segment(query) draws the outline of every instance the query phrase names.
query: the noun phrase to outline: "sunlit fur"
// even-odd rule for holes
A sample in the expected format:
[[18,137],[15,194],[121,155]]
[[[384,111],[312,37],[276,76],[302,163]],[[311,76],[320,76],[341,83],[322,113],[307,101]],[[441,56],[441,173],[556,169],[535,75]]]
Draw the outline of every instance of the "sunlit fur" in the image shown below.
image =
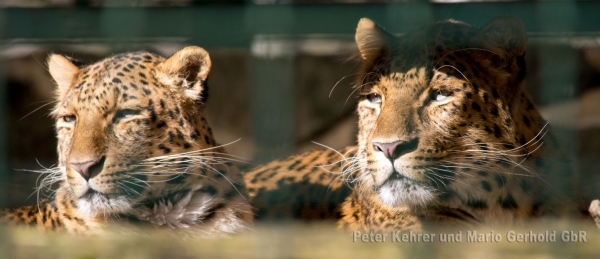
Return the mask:
[[[352,174],[360,170],[355,156],[357,147],[351,147],[341,150],[332,149],[327,147],[329,149],[303,153],[279,160],[272,161],[266,164],[258,166],[244,173],[244,178],[252,204],[256,208],[256,221],[295,219],[310,220],[321,219],[337,219],[342,215],[339,206],[350,193],[350,186],[355,182]],[[347,173],[341,176],[341,170]],[[325,146],[316,142],[316,145]]]
[[[47,176],[39,187],[45,188],[59,182],[60,188],[53,194],[54,200],[42,201],[35,214],[56,213],[59,219],[52,227],[59,228],[64,227],[71,233],[95,233],[111,225],[127,229],[135,223],[163,226],[180,231],[182,236],[205,236],[239,232],[248,228],[253,220],[244,184],[236,167],[232,163],[238,159],[225,153],[223,147],[215,143],[210,127],[204,117],[206,101],[206,81],[211,65],[207,52],[198,47],[186,47],[167,59],[151,53],[143,52],[119,54],[87,66],[76,66],[68,58],[53,54],[49,59],[49,70],[58,85],[56,106],[53,113],[56,119],[59,161],[58,167],[47,169]],[[46,227],[44,219],[25,219],[16,217],[32,207],[12,211],[12,221],[21,221]],[[94,164],[84,173],[75,167],[90,162]]]
[[[498,17],[479,29],[463,23],[450,20],[419,29],[397,37],[385,31],[367,19],[361,20],[357,29],[356,39],[363,63],[363,69],[356,86],[362,94],[358,105],[359,125],[357,162],[361,170],[353,174],[358,181],[351,196],[344,204],[341,225],[351,229],[401,228],[406,226],[398,218],[398,211],[409,211],[421,218],[443,221],[444,214],[479,223],[492,224],[520,223],[540,216],[557,215],[572,215],[576,209],[575,202],[570,198],[572,171],[567,160],[560,153],[546,123],[540,115],[529,96],[521,86],[525,72],[524,55],[527,41],[521,21],[511,17]],[[380,148],[381,143],[391,143],[404,141],[389,159]]]
[[[527,41],[523,24],[516,18],[504,16],[494,19],[480,28],[451,20],[416,29],[398,37],[386,31],[367,18],[360,19],[355,36],[362,68],[357,75],[355,91],[360,93],[357,110],[359,117],[358,147],[347,147],[340,152],[330,149],[308,152],[258,166],[244,175],[255,205],[259,207],[259,218],[339,219],[340,227],[351,230],[387,230],[394,229],[418,231],[431,223],[447,226],[504,225],[519,224],[539,217],[572,215],[578,210],[573,195],[573,172],[568,160],[559,150],[548,125],[540,115],[531,99],[521,86],[525,75],[524,57]],[[387,144],[405,140],[389,159],[374,143]]]

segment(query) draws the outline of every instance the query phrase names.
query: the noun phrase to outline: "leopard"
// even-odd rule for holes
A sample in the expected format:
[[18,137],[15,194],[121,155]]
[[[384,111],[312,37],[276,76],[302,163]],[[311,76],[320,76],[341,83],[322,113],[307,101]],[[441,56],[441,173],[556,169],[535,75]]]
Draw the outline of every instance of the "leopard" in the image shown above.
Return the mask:
[[341,211],[339,206],[351,192],[351,185],[344,181],[340,172],[350,165],[356,154],[356,147],[348,147],[338,150],[332,149],[312,151],[269,162],[263,165],[259,165],[244,173],[244,178],[255,214],[255,220],[263,222],[268,221],[284,221],[294,219],[298,219],[308,222],[318,220],[335,220],[341,217]]
[[[569,158],[561,150],[548,122],[544,120],[524,86],[526,71],[525,57],[527,37],[523,23],[517,17],[501,16],[488,21],[482,28],[451,19],[415,29],[401,35],[392,34],[368,18],[362,18],[357,25],[355,39],[358,51],[356,55],[361,65],[354,87],[360,93],[356,110],[358,115],[357,145],[345,149],[355,150],[349,155],[325,156],[333,150],[319,150],[269,163],[244,173],[251,199],[263,203],[276,202],[277,211],[271,212],[268,205],[260,205],[264,215],[278,215],[287,208],[292,219],[312,219],[320,216],[337,221],[339,229],[354,231],[422,230],[433,227],[521,226],[537,219],[567,219],[584,214],[575,181],[577,174]],[[296,213],[316,207],[310,203],[319,199],[320,194],[321,203],[335,213]],[[315,186],[331,186],[332,195],[322,192],[312,193]],[[333,164],[333,168],[325,173],[314,169]],[[274,199],[285,192],[288,201]],[[348,194],[340,199],[338,190]],[[296,193],[287,194],[288,190],[300,190]]]
[[205,115],[208,92],[207,80],[211,67],[211,59],[206,49],[189,45],[166,58],[154,53],[142,51],[116,54],[89,65],[59,54],[50,54],[48,60],[48,69],[57,86],[55,97],[56,104],[52,112],[56,122],[58,162],[56,167],[48,169],[45,186],[57,186],[52,195],[32,205],[16,208],[3,209],[0,213],[0,220],[10,225],[29,226],[45,231],[65,232],[71,234],[92,235],[114,230],[126,233],[146,234],[153,229],[163,229],[183,237],[208,237],[228,235],[245,231],[253,225],[254,218],[242,176],[232,159],[215,140]]

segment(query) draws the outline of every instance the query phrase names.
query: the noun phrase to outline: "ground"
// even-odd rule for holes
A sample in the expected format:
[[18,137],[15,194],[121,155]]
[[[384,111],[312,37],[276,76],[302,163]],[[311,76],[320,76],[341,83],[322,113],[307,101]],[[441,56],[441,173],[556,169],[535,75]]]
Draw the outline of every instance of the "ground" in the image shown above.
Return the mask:
[[[375,243],[358,241],[353,243],[353,233],[333,229],[331,225],[260,225],[253,231],[225,239],[191,240],[182,240],[166,235],[157,234],[147,237],[113,234],[88,237],[40,233],[32,229],[0,229],[0,258],[124,258],[173,258],[182,259],[203,257],[210,258],[345,258],[466,258],[600,258],[600,250],[596,247],[600,239],[600,232],[591,224],[576,224],[564,222],[556,222],[543,226],[529,225],[525,228],[507,229],[493,229],[494,234],[500,234],[503,239],[499,242],[467,242],[467,233],[462,230],[462,243],[439,243],[439,232],[428,232],[436,235],[432,242],[392,242],[390,232],[385,242]],[[508,242],[505,235],[511,230],[525,235],[531,231],[538,234],[547,231],[556,231],[556,242],[531,243]],[[561,233],[565,231],[586,231],[586,242],[562,242]],[[477,233],[489,234],[493,230],[487,229],[478,229]],[[454,230],[447,230],[451,233],[459,232]]]

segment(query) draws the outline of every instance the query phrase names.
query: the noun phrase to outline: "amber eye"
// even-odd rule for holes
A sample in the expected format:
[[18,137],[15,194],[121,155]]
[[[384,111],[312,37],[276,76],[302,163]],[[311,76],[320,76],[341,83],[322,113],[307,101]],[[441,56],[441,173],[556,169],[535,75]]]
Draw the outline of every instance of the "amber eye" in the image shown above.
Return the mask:
[[431,99],[434,101],[441,102],[446,100],[451,94],[452,93],[447,91],[441,90],[435,90],[432,92]]
[[62,116],[61,118],[65,123],[72,124],[76,121],[76,116],[74,115],[65,115],[67,116]]
[[376,104],[380,104],[382,102],[382,98],[381,95],[375,93],[371,93],[371,94],[366,95],[366,99],[370,102]]

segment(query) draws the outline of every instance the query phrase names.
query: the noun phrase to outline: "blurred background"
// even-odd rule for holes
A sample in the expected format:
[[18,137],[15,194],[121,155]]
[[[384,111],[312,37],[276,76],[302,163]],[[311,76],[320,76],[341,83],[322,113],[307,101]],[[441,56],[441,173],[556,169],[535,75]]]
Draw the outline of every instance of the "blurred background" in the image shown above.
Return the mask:
[[0,161],[0,203],[10,207],[36,203],[34,192],[38,174],[21,170],[35,170],[55,165],[57,159],[53,120],[47,115],[52,108],[54,84],[47,71],[46,60],[49,53],[60,53],[91,63],[110,55],[127,51],[148,50],[167,57],[184,46],[197,45],[209,50],[213,65],[209,80],[210,94],[207,105],[208,119],[218,141],[222,144],[238,141],[226,147],[229,153],[246,158],[249,163],[239,165],[246,169],[260,163],[299,152],[323,148],[312,141],[337,149],[354,143],[357,126],[355,110],[357,96],[351,87],[358,64],[351,57],[356,50],[353,39],[356,25],[360,17],[369,17],[390,31],[400,34],[415,27],[450,18],[481,26],[497,15],[510,14],[523,20],[529,37],[527,56],[528,68],[526,87],[556,130],[565,152],[571,155],[580,172],[579,181],[586,198],[600,197],[600,36],[600,1],[504,1],[500,2],[436,1],[370,1],[350,0],[328,1],[259,0],[249,1],[141,0],[0,0]]

